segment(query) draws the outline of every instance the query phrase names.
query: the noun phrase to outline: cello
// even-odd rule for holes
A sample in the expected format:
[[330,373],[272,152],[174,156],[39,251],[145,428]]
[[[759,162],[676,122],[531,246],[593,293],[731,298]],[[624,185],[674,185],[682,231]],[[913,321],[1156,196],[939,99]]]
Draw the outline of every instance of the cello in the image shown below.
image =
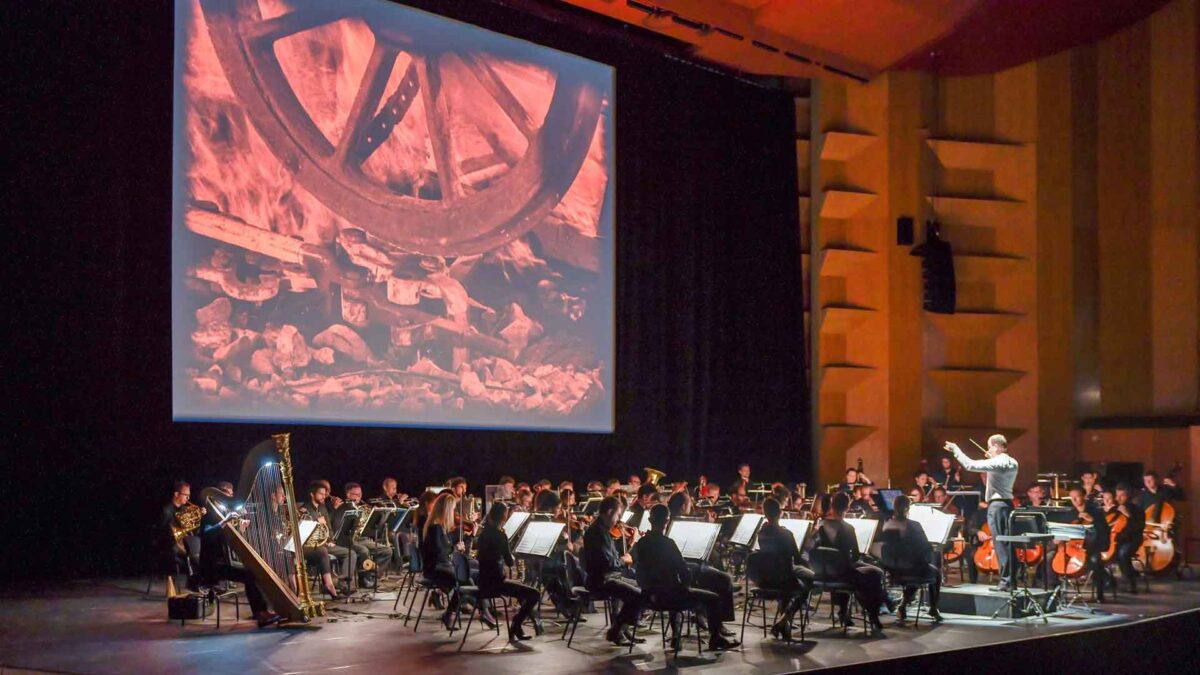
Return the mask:
[[1101,560],[1107,564],[1115,555],[1118,545],[1117,539],[1119,533],[1123,531],[1128,524],[1128,518],[1124,515],[1117,511],[1107,512],[1105,517],[1110,529],[1110,543],[1108,548],[1101,553]]
[[979,572],[995,573],[999,573],[999,563],[994,546],[994,541],[992,537],[990,527],[985,523],[978,531],[987,535],[987,539],[980,543],[977,547],[973,557],[976,568]]
[[[1086,565],[1087,557],[1084,539],[1071,539],[1059,544],[1051,561],[1051,570],[1060,577],[1073,578],[1079,577],[1087,571]],[[1086,524],[1082,518],[1076,518],[1072,522],[1076,524]]]

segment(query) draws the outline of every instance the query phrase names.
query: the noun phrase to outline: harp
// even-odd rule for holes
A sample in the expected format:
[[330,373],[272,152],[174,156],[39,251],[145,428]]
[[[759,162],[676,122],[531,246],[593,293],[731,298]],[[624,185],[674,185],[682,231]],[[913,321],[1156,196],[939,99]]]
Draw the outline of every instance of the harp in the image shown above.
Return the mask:
[[278,434],[255,446],[245,458],[234,497],[230,498],[214,488],[207,488],[201,493],[204,504],[219,517],[225,541],[237,559],[254,578],[259,588],[275,612],[290,621],[302,622],[324,614],[324,604],[313,600],[309,587],[298,523],[290,449],[290,435]]

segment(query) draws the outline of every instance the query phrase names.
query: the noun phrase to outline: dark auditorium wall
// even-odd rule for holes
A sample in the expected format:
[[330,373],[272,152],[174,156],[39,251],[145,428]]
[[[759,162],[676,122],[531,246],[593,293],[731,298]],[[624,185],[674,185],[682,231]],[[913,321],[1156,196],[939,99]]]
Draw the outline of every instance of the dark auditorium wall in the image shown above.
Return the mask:
[[490,2],[412,3],[615,65],[616,69],[617,211],[617,322],[616,431],[612,435],[186,423],[171,422],[169,269],[172,28],[171,3],[20,3],[14,10],[24,28],[17,44],[19,87],[27,104],[11,133],[22,169],[6,181],[17,251],[10,259],[10,337],[5,352],[11,391],[3,463],[7,481],[5,538],[23,554],[4,557],[5,578],[139,570],[145,564],[147,528],[176,476],[198,487],[235,476],[242,454],[272,431],[291,430],[299,482],[317,477],[373,484],[394,474],[409,491],[463,473],[475,486],[507,472],[528,480],[619,476],[654,465],[672,477],[692,479],[702,470],[724,484],[742,459],[752,462],[756,478],[804,479],[809,467],[807,392],[802,318],[793,103],[791,96],[670,58],[619,37],[580,30],[569,21],[545,21]]

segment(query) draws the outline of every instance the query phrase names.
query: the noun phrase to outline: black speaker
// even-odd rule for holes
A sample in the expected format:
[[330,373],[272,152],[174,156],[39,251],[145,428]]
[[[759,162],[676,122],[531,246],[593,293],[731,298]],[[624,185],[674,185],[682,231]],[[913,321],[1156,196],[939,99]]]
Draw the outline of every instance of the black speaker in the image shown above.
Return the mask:
[[912,217],[902,216],[897,219],[897,245],[909,246],[913,245],[915,240],[914,229],[914,221]]
[[940,238],[938,224],[930,221],[926,227],[926,239],[924,243],[913,248],[911,254],[922,258],[923,306],[927,312],[950,314],[955,313],[956,301],[956,282],[951,244]]

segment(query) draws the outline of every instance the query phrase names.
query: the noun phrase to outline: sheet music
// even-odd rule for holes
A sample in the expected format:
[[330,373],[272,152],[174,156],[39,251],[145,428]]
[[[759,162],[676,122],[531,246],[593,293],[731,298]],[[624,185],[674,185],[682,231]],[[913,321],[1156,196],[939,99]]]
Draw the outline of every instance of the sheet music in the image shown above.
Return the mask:
[[956,517],[934,508],[910,508],[908,517],[915,522],[920,523],[930,544],[941,545],[945,543],[954,524]]
[[640,521],[638,525],[638,530],[643,533],[650,530],[649,509],[643,511]]
[[813,521],[804,519],[780,519],[779,525],[793,534],[796,543],[798,547],[803,548],[806,537],[814,525]]
[[620,517],[620,521],[624,524],[629,525],[634,513],[627,509],[622,512]]
[[849,524],[854,528],[857,541],[858,547],[860,553],[866,553],[870,547],[874,537],[879,521],[875,519],[855,518],[844,518],[845,522]]
[[548,557],[561,537],[565,524],[556,522],[537,521],[528,523],[514,549],[514,553],[539,557]]
[[733,543],[745,546],[749,545],[764,518],[761,514],[742,514],[739,518],[738,524],[730,540]]
[[507,538],[510,540],[517,535],[521,528],[529,519],[531,514],[527,512],[511,512],[503,525],[503,530]]
[[688,521],[673,521],[667,534],[678,546],[683,557],[688,560],[703,561],[707,559],[720,531],[720,525],[715,523]]
[[[305,542],[319,524],[315,521],[305,520],[300,520],[298,526],[301,542]],[[288,537],[284,548],[287,552],[295,552],[294,542],[294,538]]]

